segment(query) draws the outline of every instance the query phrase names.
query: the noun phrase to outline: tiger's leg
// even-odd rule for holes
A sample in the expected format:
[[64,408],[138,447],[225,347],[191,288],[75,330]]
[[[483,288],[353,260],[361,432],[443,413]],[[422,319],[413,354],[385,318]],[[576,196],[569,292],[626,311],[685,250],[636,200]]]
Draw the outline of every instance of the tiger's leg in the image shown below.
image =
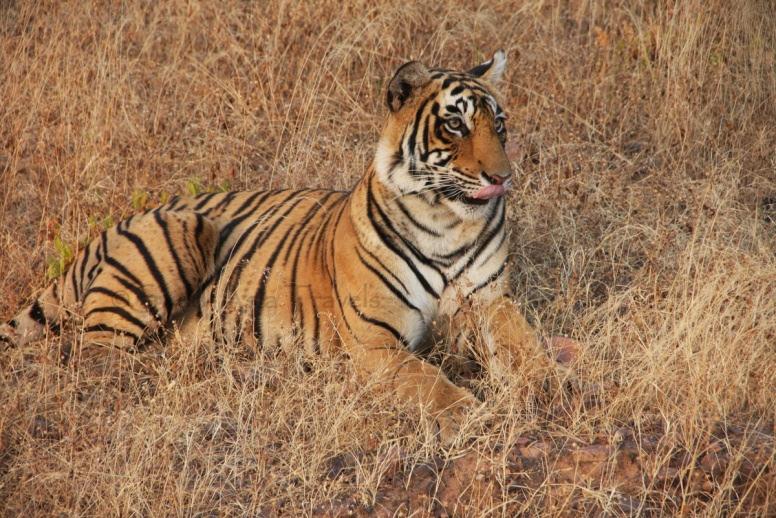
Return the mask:
[[502,295],[486,305],[482,314],[487,326],[486,335],[482,337],[480,348],[477,351],[482,360],[493,370],[500,374],[499,369],[506,369],[510,372],[515,372],[530,376],[537,382],[551,376],[555,371],[556,367],[547,350],[543,347],[534,330],[522,314],[518,305],[508,296]]
[[473,356],[477,363],[486,370],[489,375],[503,383],[516,382],[533,396],[548,390],[557,390],[568,373],[553,358],[547,348],[543,346],[536,333],[522,314],[518,305],[509,296],[501,294],[490,300],[484,300],[473,297],[452,320],[451,326],[448,332],[454,339],[454,346],[460,351]]
[[481,404],[471,392],[452,383],[439,368],[423,360],[392,338],[376,332],[367,343],[354,341],[346,342],[345,347],[359,374],[365,378],[373,380],[404,401],[418,404],[430,412],[437,422],[441,441],[449,444],[457,435],[462,423],[470,411]]

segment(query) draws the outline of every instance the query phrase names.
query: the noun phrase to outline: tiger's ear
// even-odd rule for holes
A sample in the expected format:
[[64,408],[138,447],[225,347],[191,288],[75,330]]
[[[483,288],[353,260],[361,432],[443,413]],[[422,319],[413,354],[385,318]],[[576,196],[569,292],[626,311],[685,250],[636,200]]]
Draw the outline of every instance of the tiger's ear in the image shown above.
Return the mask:
[[401,66],[397,71],[388,86],[386,97],[387,106],[393,112],[398,111],[415,92],[420,88],[426,85],[431,79],[428,69],[421,63],[417,61],[410,61]]
[[473,76],[481,79],[495,86],[499,86],[501,80],[505,71],[507,60],[506,53],[500,48],[493,56],[491,59],[469,70],[468,73]]

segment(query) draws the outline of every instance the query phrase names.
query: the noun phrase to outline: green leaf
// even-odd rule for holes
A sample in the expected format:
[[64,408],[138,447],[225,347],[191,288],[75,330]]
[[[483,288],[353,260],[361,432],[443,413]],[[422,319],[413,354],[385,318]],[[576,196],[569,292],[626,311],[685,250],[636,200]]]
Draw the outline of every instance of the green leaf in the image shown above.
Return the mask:
[[52,280],[58,277],[63,273],[61,267],[61,263],[57,257],[49,257],[47,260],[47,271],[46,275],[48,280]]
[[196,196],[204,191],[203,186],[200,180],[195,178],[196,179],[191,179],[187,180],[186,185],[186,189],[190,196]]
[[140,190],[134,190],[131,196],[131,204],[133,208],[137,211],[143,210],[147,206],[150,196],[148,192]]

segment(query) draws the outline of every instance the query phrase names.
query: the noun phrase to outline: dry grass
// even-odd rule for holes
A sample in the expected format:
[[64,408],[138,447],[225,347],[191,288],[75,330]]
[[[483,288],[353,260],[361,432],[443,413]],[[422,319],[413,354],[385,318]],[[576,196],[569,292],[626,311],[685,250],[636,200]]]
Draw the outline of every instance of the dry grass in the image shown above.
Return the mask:
[[[569,334],[589,345],[576,370],[595,393],[526,404],[487,380],[479,383],[497,417],[472,442],[440,455],[414,408],[399,408],[372,387],[357,383],[346,360],[324,358],[306,372],[294,351],[269,358],[239,349],[219,350],[174,341],[129,359],[143,365],[113,380],[57,362],[57,339],[0,355],[0,505],[6,515],[141,515],[365,513],[532,515],[615,514],[764,515],[776,513],[773,446],[776,380],[776,23],[773,2],[688,1],[684,2],[504,1],[395,6],[390,2],[165,2],[125,6],[95,0],[89,3],[0,1],[0,314],[8,317],[33,289],[42,287],[54,236],[72,244],[95,232],[94,220],[127,216],[148,192],[149,204],[198,182],[235,188],[351,186],[368,164],[384,112],[382,88],[395,67],[410,57],[457,68],[473,64],[501,45],[512,55],[506,94],[512,140],[519,144],[520,182],[511,197],[516,294],[532,320],[546,332]],[[563,445],[617,442],[625,429],[646,453],[627,485],[614,467],[587,477],[563,478]],[[696,481],[709,452],[722,448],[728,460]],[[460,473],[480,474],[465,483]]]

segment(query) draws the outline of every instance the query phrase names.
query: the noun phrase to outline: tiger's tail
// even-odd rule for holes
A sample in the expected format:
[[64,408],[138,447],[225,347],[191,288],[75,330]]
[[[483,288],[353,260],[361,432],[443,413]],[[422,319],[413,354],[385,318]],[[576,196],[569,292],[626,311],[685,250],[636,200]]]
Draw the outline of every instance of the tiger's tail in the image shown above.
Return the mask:
[[63,280],[67,277],[58,277],[29,304],[25,306],[14,318],[0,326],[0,349],[21,346],[41,338],[45,335],[47,331],[59,332],[63,313],[61,296]]

